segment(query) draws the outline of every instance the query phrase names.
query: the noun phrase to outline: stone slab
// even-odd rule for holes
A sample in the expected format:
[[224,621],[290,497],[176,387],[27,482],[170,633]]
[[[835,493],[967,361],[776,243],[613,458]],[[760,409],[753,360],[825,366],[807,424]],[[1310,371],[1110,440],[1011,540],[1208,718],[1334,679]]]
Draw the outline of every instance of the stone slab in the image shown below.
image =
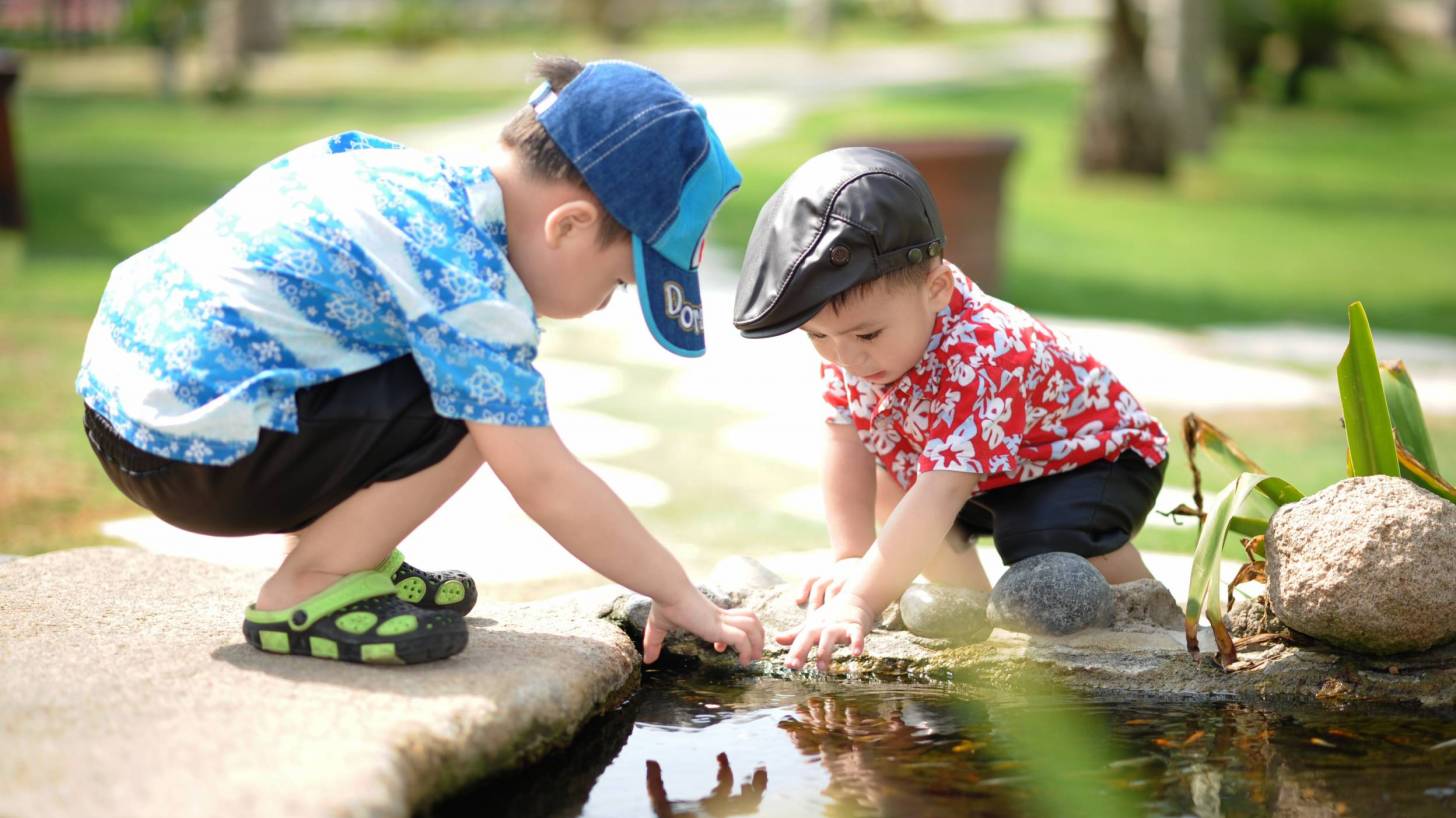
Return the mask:
[[267,573],[120,548],[83,548],[0,564],[0,681],[5,713],[0,726],[0,816],[50,816],[405,816],[480,775],[524,763],[569,740],[583,722],[619,702],[636,687],[639,657],[628,639],[610,623],[566,610],[482,603],[470,617],[471,641],[465,652],[446,661],[410,667],[372,667],[266,654],[247,646],[241,635],[242,612]]

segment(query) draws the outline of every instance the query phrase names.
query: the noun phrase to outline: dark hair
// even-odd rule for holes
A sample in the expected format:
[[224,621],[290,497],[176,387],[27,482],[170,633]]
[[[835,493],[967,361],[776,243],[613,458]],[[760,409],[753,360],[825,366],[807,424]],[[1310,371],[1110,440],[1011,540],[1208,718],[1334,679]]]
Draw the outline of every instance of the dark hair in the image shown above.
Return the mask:
[[[590,193],[590,188],[581,174],[570,162],[537,119],[533,108],[527,104],[503,128],[500,137],[502,144],[513,151],[530,173],[539,179],[550,181],[564,181],[577,186]],[[566,57],[538,57],[535,63],[535,74],[549,83],[553,91],[559,92],[583,70],[584,66],[576,60]],[[602,205],[602,219],[599,225],[598,242],[603,248],[630,234]]]
[[942,260],[940,256],[933,256],[919,263],[904,267],[862,282],[834,296],[825,303],[836,313],[851,302],[867,295],[874,288],[882,285],[888,288],[893,288],[901,286],[924,284],[930,273],[938,267]]

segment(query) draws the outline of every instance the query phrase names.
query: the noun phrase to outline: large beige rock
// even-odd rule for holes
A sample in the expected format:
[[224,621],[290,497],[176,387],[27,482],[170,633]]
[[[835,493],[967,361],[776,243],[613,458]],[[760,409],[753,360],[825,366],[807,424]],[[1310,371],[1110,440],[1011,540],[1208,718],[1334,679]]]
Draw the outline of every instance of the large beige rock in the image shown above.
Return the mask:
[[1456,506],[1400,478],[1377,476],[1347,479],[1279,510],[1272,518],[1266,540],[1269,597],[1274,611],[1285,626],[1343,648],[1378,655],[1425,650],[1456,638]]
[[381,668],[265,654],[243,643],[241,613],[266,574],[123,549],[91,547],[0,564],[0,687],[5,712],[0,724],[0,816],[59,816],[405,816],[479,775],[523,763],[567,741],[585,720],[620,701],[636,684],[638,657],[626,636],[605,621],[559,609],[482,603],[470,618],[470,646],[460,656],[427,665]]

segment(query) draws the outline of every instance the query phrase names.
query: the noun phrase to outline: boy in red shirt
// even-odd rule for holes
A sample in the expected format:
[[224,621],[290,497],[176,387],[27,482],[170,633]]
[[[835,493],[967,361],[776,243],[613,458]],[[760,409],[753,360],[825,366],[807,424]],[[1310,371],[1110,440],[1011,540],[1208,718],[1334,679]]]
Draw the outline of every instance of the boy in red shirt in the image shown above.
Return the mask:
[[785,663],[798,669],[817,645],[818,666],[825,670],[835,645],[848,642],[856,655],[879,613],[921,573],[933,581],[989,590],[989,582],[966,538],[989,534],[1006,565],[1046,552],[1069,552],[1085,557],[1113,584],[1151,576],[1131,542],[1157,497],[1166,467],[1167,433],[1106,368],[1067,338],[1009,303],[989,297],[944,258],[944,234],[934,200],[920,174],[902,157],[878,148],[846,148],[819,155],[798,169],[763,208],[753,231],[737,295],[734,324],[747,338],[770,337],[802,328],[825,361],[821,369],[830,408],[824,479],[827,521],[836,564],[825,576],[808,579],[800,601],[809,600],[812,613],[804,625],[777,638],[792,647]]

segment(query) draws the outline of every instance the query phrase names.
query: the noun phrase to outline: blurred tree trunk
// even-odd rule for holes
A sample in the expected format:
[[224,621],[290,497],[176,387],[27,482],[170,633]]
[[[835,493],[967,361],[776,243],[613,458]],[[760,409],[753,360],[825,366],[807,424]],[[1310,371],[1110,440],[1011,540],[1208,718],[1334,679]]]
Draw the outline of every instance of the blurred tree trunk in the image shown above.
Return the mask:
[[1047,0],[1023,0],[1022,5],[1023,15],[1026,20],[1034,22],[1044,22],[1048,17]]
[[246,0],[246,13],[242,16],[241,46],[245,54],[277,52],[283,49],[286,44],[288,35],[288,20],[284,0]]
[[642,27],[653,15],[655,3],[651,0],[569,0],[568,13],[608,41],[614,43],[623,43],[631,41]]
[[207,0],[205,30],[205,43],[207,70],[207,93],[216,101],[233,101],[243,96],[246,91],[247,71],[247,57],[243,44],[244,25],[242,19],[245,0]]
[[1082,116],[1078,167],[1086,174],[1115,173],[1168,177],[1171,168],[1172,134],[1163,105],[1146,69],[1144,59],[1145,38],[1140,17],[1131,0],[1114,0],[1108,20],[1108,49],[1094,75]]
[[1172,121],[1177,146],[1180,150],[1198,154],[1209,153],[1216,119],[1215,100],[1209,83],[1209,71],[1216,48],[1217,28],[1215,0],[1153,0],[1151,35],[1149,41],[1149,68],[1166,102],[1168,113]]
[[833,33],[833,0],[789,0],[788,5],[790,29],[800,38],[821,43],[829,41]]

